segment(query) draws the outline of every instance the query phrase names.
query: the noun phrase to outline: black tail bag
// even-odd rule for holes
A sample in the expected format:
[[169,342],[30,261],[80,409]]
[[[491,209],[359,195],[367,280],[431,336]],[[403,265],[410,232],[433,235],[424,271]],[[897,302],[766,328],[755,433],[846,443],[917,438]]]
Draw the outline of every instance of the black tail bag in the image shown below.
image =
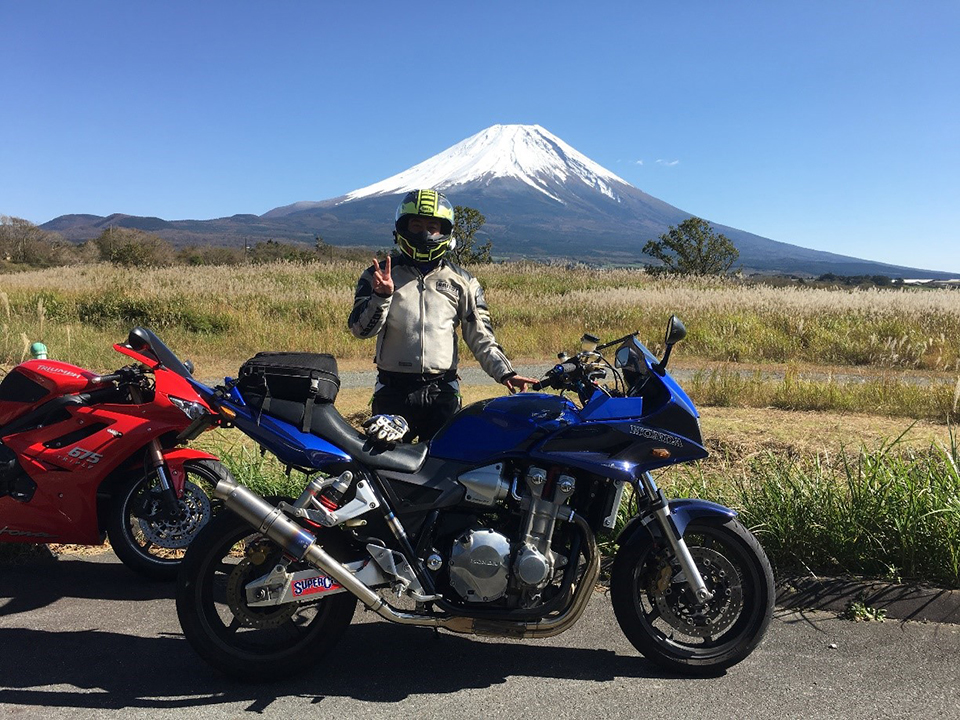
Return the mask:
[[303,432],[309,432],[314,403],[333,403],[341,386],[336,360],[331,354],[292,352],[259,352],[240,367],[237,385],[245,401],[263,413],[270,414],[270,399],[293,401],[302,404],[303,412],[299,421]]

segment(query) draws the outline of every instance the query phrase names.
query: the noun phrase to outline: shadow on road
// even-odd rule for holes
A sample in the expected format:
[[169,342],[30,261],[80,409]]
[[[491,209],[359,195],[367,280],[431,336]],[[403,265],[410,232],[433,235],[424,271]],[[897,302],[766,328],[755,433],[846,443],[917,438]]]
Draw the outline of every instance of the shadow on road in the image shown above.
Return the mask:
[[86,560],[60,560],[50,557],[14,565],[0,564],[0,616],[29,612],[46,606],[66,597],[126,601],[146,601],[174,597],[175,584],[150,581],[115,561],[112,555],[105,553]]
[[[224,677],[199,660],[180,633],[142,637],[109,629],[59,630],[34,629],[28,613],[65,598],[129,601],[130,625],[135,628],[142,613],[173,613],[174,585],[144,582],[119,563],[75,560],[0,568],[0,610],[0,703],[28,707],[113,709],[126,708],[180,708],[244,702],[249,712],[264,711],[279,697],[299,697],[318,704],[326,697],[342,697],[365,701],[391,703],[419,694],[442,694],[503,684],[512,676],[522,676],[606,682],[619,678],[672,677],[638,656],[617,655],[613,650],[547,646],[508,641],[484,641],[418,628],[397,626],[378,620],[354,624],[325,662],[290,680],[257,686]],[[176,622],[161,619],[163,626],[177,628]],[[96,618],[86,614],[83,622],[96,624]]]
[[320,703],[328,695],[372,702],[397,702],[412,695],[453,693],[468,688],[485,688],[504,683],[510,675],[606,682],[618,678],[665,677],[642,658],[619,656],[608,650],[535,646],[516,643],[480,642],[452,635],[435,636],[432,631],[373,622],[353,626],[326,662],[293,679],[259,686],[232,680],[219,675],[197,658],[181,636],[143,638],[106,631],[53,632],[27,629],[0,629],[0,647],[29,649],[29,654],[5,653],[0,658],[0,703],[49,708],[180,708],[247,701],[250,712],[266,709],[277,697],[298,696]]

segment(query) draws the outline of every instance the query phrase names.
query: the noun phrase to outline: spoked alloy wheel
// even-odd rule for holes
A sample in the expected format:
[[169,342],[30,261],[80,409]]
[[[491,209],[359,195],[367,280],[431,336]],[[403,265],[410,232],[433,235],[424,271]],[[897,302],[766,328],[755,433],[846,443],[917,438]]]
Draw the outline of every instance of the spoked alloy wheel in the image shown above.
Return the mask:
[[769,562],[755,538],[736,519],[724,522],[694,521],[687,526],[684,539],[712,597],[702,605],[697,602],[672,554],[663,542],[623,547],[617,555],[611,578],[611,598],[618,621],[627,638],[648,659],[670,669],[689,674],[717,673],[743,660],[760,642],[771,617],[775,594],[773,577]]
[[[282,555],[278,546],[257,533],[244,521],[230,512],[223,512],[208,525],[187,553],[177,588],[177,611],[185,637],[203,659],[225,674],[257,681],[289,676],[305,670],[329,651],[350,624],[356,604],[355,597],[345,592],[306,603],[294,603],[264,607],[249,607],[244,589],[248,583],[270,572]],[[292,564],[288,570],[304,569],[298,564]]]
[[125,487],[113,500],[106,523],[110,543],[118,557],[131,569],[157,580],[174,580],[187,548],[221,505],[220,501],[212,499],[215,486],[229,472],[219,463],[210,459],[186,462],[183,469],[186,475],[183,494],[179,497],[178,517],[169,517],[163,511],[159,482],[154,474],[145,476]]

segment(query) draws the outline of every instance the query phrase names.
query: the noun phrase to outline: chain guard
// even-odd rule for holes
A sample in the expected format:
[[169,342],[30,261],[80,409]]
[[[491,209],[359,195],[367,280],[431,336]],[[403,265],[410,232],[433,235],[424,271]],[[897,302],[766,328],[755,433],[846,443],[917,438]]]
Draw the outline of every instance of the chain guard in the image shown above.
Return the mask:
[[702,638],[714,637],[726,630],[739,616],[743,609],[743,591],[739,574],[733,564],[723,555],[709,548],[695,547],[688,548],[707,587],[714,595],[712,599],[701,605],[696,602],[691,591],[682,576],[678,582],[679,570],[663,559],[657,568],[648,586],[648,596],[668,624],[687,635]]
[[160,498],[155,496],[145,498],[144,514],[138,520],[140,528],[146,540],[158,547],[168,549],[184,549],[192,542],[211,516],[211,507],[209,499],[204,491],[198,486],[188,481],[184,485],[183,494],[178,500],[179,517],[175,518],[167,518],[163,516]]

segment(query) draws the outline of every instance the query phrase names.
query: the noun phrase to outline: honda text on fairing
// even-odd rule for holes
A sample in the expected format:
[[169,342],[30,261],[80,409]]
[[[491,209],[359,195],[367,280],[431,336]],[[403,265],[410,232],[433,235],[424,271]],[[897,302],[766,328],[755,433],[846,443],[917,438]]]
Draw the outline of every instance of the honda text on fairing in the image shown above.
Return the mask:
[[[327,653],[350,624],[357,600],[388,621],[470,634],[517,638],[555,636],[581,618],[601,571],[596,536],[613,530],[627,488],[634,515],[619,535],[610,591],[616,618],[627,637],[645,657],[671,670],[695,674],[716,673],[743,660],[761,642],[775,602],[772,571],[762,548],[728,508],[698,499],[667,500],[650,471],[706,457],[696,408],[665,369],[672,347],[686,333],[680,321],[670,318],[664,356],[659,360],[631,334],[607,344],[585,335],[582,352],[562,359],[534,389],[557,389],[561,394],[524,393],[482,401],[464,408],[428,444],[392,445],[382,440],[391,423],[371,423],[377,434],[363,434],[344,420],[332,405],[338,383],[333,358],[314,363],[297,360],[309,389],[296,398],[288,382],[299,369],[266,359],[257,382],[229,381],[207,397],[241,429],[287,465],[313,476],[297,499],[264,499],[232,478],[223,478],[214,491],[230,510],[214,517],[188,550],[178,583],[177,610],[185,636],[201,657],[223,672],[252,679],[287,676]],[[614,366],[601,353],[616,345]]]
[[101,544],[107,535],[116,554],[127,566],[154,579],[174,579],[186,548],[220,504],[208,498],[216,484],[228,476],[214,455],[180,446],[219,422],[219,416],[191,385],[189,362],[181,362],[150,330],[135,327],[125,343],[113,347],[136,362],[105,376],[67,363],[49,359],[32,359],[13,368],[0,383],[0,538],[1,542]]

